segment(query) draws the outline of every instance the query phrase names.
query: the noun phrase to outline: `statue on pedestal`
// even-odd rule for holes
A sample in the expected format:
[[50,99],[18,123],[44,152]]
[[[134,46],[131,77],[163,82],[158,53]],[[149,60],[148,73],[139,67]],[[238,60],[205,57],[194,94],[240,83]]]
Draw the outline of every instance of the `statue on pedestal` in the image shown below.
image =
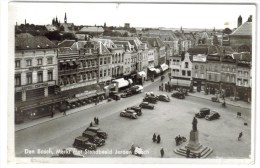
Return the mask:
[[196,118],[194,116],[192,123],[192,125],[193,131],[197,131],[197,124],[198,122]]

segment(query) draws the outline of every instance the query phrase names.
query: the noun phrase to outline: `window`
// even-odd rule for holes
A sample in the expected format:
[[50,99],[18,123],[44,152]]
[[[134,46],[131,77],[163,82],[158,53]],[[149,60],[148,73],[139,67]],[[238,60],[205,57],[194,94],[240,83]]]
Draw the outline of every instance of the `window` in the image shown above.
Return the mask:
[[103,73],[102,75],[102,70],[100,70],[100,77],[102,77]]
[[[108,64],[112,63],[111,62],[111,57],[108,57]],[[122,61],[123,63],[123,60]]]
[[227,75],[226,80],[228,83],[230,80],[230,79],[229,75]]
[[38,82],[43,82],[43,72],[41,71],[37,73]]
[[186,71],[184,70],[182,70],[182,75],[185,76],[186,75]]
[[204,70],[204,66],[202,64],[201,66],[201,70]]
[[112,63],[114,63],[114,56],[112,56]]
[[248,86],[248,80],[244,79],[244,86]]
[[244,72],[246,78],[247,76],[248,78],[248,72]]
[[108,69],[108,76],[110,76],[110,69]]
[[52,70],[48,70],[48,81],[52,81],[53,79],[53,71]]
[[106,70],[104,70],[104,77],[106,77]]
[[54,58],[51,57],[47,58],[47,64],[53,64],[53,59]]
[[195,69],[198,69],[198,65],[195,65]]
[[230,68],[228,66],[227,71],[230,71]]
[[217,73],[218,69],[218,66],[216,64],[215,66],[215,70]]
[[42,65],[42,58],[38,59],[37,60],[37,65]]
[[32,73],[27,73],[26,76],[27,80],[27,84],[32,84]]
[[185,62],[185,68],[188,68],[188,62]]
[[215,74],[215,79],[216,83],[218,80],[218,76],[219,75]]
[[89,60],[87,62],[89,68],[91,65],[91,60]]
[[204,78],[204,73],[201,73],[201,78]]
[[30,59],[28,60],[26,60],[26,65],[28,66],[32,66],[32,60]]
[[191,76],[191,71],[187,71],[187,75],[190,76]]
[[103,59],[104,58],[100,58],[100,65],[102,65]]
[[238,82],[237,80],[238,84],[239,85],[243,84],[241,82],[242,80],[238,78]]
[[15,74],[15,86],[20,86],[21,84],[21,74]]
[[239,76],[242,76],[242,71],[238,71]]
[[20,66],[20,60],[16,60],[15,63],[15,68],[19,68]]
[[104,60],[104,64],[105,66],[107,62],[107,58],[105,56]]
[[125,59],[125,64],[127,64],[127,59]]
[[209,76],[209,80],[211,80],[211,74],[209,74],[208,78]]
[[92,67],[93,66],[95,66],[95,60],[91,60]]

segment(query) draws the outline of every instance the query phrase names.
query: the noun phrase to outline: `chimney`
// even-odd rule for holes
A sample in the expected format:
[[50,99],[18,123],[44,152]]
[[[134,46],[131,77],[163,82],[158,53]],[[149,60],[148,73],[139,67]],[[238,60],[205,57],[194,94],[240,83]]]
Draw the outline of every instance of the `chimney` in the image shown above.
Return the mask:
[[25,20],[25,26],[26,24],[26,18]]
[[237,28],[242,25],[242,19],[241,15],[238,17]]

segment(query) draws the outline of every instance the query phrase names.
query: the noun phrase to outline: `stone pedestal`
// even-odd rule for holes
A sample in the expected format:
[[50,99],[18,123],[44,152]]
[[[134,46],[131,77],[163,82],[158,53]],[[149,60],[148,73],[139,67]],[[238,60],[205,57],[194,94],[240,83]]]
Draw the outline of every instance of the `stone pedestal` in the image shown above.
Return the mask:
[[184,147],[191,150],[198,150],[201,146],[199,142],[199,135],[198,131],[193,131],[193,129],[190,133],[190,138],[189,143]]
[[187,151],[189,148],[190,152],[189,158],[205,158],[214,151],[213,150],[213,149],[209,147],[204,146],[199,143],[199,133],[200,132],[191,130],[190,134],[190,138],[188,144],[184,146],[186,147],[181,147],[177,149],[174,150],[175,153],[180,155],[188,157],[187,156]]

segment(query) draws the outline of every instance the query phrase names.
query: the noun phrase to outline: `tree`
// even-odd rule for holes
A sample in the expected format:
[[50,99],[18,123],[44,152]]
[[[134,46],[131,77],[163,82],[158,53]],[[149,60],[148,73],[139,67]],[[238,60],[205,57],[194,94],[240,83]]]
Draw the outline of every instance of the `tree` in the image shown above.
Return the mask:
[[50,40],[56,40],[60,41],[61,40],[61,36],[59,32],[58,31],[54,31],[52,32],[48,32],[44,35]]

